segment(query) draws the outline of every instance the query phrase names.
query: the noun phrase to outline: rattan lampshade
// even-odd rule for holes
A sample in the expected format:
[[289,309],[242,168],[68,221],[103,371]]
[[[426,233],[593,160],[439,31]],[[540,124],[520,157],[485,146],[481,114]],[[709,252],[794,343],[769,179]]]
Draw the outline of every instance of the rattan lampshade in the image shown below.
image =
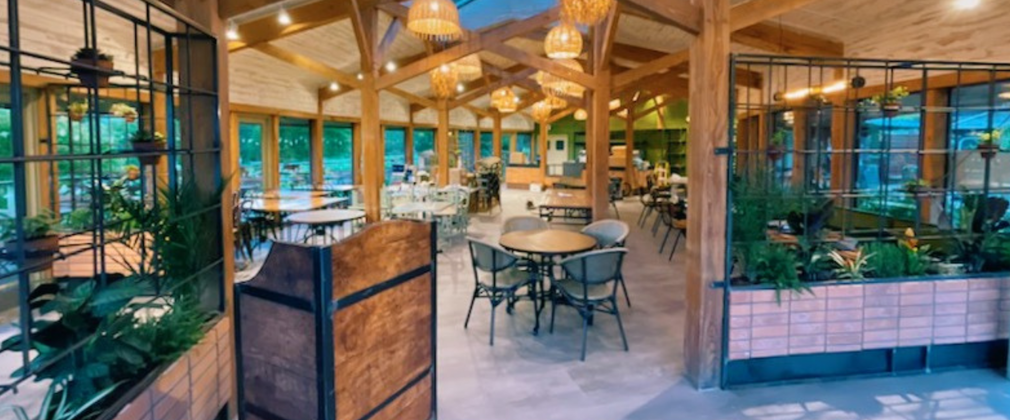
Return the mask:
[[461,59],[456,62],[456,66],[458,70],[459,79],[465,81],[471,81],[480,78],[482,75],[482,65],[479,54],[472,54]]
[[562,18],[568,21],[586,25],[595,25],[604,19],[613,6],[616,0],[560,0],[560,5]]
[[588,113],[585,109],[579,109],[575,112],[574,116],[575,120],[580,121],[584,121],[588,119]]
[[430,82],[432,91],[437,98],[445,99],[453,96],[456,91],[459,78],[457,65],[453,63],[451,64],[444,64],[434,69],[430,73]]
[[455,4],[449,0],[415,0],[408,12],[408,19],[407,28],[418,37],[430,41],[447,41],[457,39],[462,35],[462,29],[460,23],[458,10]]
[[560,24],[549,31],[544,42],[544,46],[546,54],[549,58],[558,59],[571,59],[576,58],[582,54],[583,44],[582,36],[578,29],[573,24],[566,22],[561,22]]
[[[563,96],[581,97],[585,89],[581,85],[550,73],[540,72],[536,78],[540,84],[545,95],[558,97]],[[557,60],[558,63],[575,71],[582,72],[583,68],[578,61],[571,59]]]
[[531,108],[531,114],[535,120],[543,122],[550,118],[552,113],[553,109],[550,104],[546,100],[542,100],[533,104]]
[[568,103],[563,99],[559,97],[547,95],[544,101],[550,105],[552,109],[562,109],[567,107]]
[[491,105],[503,113],[509,113],[517,111],[518,105],[518,98],[510,87],[506,87],[495,90],[492,94],[491,99]]

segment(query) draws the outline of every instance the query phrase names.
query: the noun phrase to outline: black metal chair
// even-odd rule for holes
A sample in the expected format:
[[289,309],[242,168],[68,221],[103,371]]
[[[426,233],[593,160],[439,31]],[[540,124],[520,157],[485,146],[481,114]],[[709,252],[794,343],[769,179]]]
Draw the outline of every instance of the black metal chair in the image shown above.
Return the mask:
[[487,298],[491,304],[491,320],[490,345],[494,345],[495,314],[497,306],[503,302],[507,302],[507,310],[510,314],[512,306],[519,298],[518,291],[524,287],[528,289],[528,296],[534,306],[534,313],[539,314],[537,294],[537,270],[535,266],[525,271],[518,266],[519,257],[496,245],[471,238],[468,238],[475,280],[475,287],[465,322],[463,327],[467,329],[475,301],[479,298]]
[[609,197],[609,201],[613,208],[617,219],[620,219],[619,211],[617,206],[617,202],[623,200],[622,181],[620,178],[610,178],[608,188]]
[[[597,240],[597,249],[603,249],[616,248],[625,246],[625,242],[630,233],[630,228],[627,223],[619,220],[609,219],[594,222],[581,230],[582,233],[591,236]],[[631,307],[630,296],[627,291],[625,282],[622,276],[619,281],[623,292],[625,296],[628,307]]]
[[553,298],[551,316],[551,332],[553,333],[556,308],[559,303],[574,307],[583,319],[583,330],[581,360],[585,361],[588,328],[596,312],[610,314],[616,317],[625,351],[629,350],[626,337],[616,301],[617,286],[621,278],[623,259],[628,250],[623,247],[588,252],[564,259],[559,264],[567,275],[565,279],[554,282],[556,293]]

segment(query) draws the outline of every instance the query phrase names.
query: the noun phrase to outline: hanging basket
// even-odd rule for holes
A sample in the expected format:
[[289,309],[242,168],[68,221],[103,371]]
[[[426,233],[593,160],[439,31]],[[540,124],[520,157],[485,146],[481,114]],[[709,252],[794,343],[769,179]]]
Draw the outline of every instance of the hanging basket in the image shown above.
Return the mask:
[[991,159],[997,156],[1000,149],[998,144],[990,143],[980,143],[977,149],[980,153],[983,158],[987,159]]
[[82,121],[84,118],[87,112],[68,111],[68,117],[71,121],[78,122]]
[[[71,62],[71,72],[77,76],[82,85],[91,88],[105,88],[110,86],[109,79],[111,74],[114,69],[114,64],[111,60],[95,59],[73,59]],[[92,69],[91,67],[97,67],[100,71]]]
[[888,118],[892,118],[897,116],[901,111],[902,107],[901,103],[893,102],[891,103],[885,103],[881,105],[881,111],[884,116]]
[[[161,142],[131,142],[133,151],[139,153],[147,153],[164,151],[165,147],[165,143]],[[143,165],[155,165],[160,160],[161,156],[159,155],[150,155],[146,156],[138,156],[138,158]]]

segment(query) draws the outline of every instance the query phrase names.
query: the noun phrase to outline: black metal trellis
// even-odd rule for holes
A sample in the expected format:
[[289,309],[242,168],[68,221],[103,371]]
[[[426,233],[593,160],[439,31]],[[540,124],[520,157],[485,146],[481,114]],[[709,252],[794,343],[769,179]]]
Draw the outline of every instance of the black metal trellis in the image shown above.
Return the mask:
[[[732,122],[744,120],[747,125],[731,123],[728,135],[727,208],[732,209],[737,198],[731,186],[734,180],[761,177],[788,191],[793,198],[802,200],[805,215],[809,199],[834,200],[836,208],[841,208],[831,225],[844,239],[851,236],[868,241],[896,241],[907,226],[913,228],[923,242],[940,242],[952,240],[957,223],[971,223],[954,218],[957,201],[967,196],[1010,198],[1010,185],[993,185],[995,174],[1005,174],[1010,168],[996,164],[1010,156],[1005,149],[993,157],[982,157],[978,171],[981,185],[963,186],[958,167],[982,152],[964,148],[959,139],[963,115],[984,115],[985,122],[975,128],[979,133],[1010,127],[1010,121],[996,121],[997,115],[1010,113],[1010,98],[998,94],[1001,85],[1010,90],[1010,63],[862,59],[736,55],[731,58],[731,67],[761,73],[768,82],[760,94],[749,89],[731,90],[728,112]],[[723,289],[722,386],[727,386],[729,307],[735,275],[734,249],[743,244],[733,237],[734,213],[727,210],[725,279],[716,286]],[[776,130],[770,116],[777,112],[805,113],[811,118],[802,129],[807,138],[804,145],[784,148],[779,159],[771,159],[769,143]],[[907,86],[919,98],[905,101],[900,116],[885,116],[879,108],[868,107],[864,101],[874,93],[889,91],[898,86]],[[914,182],[924,179],[926,167],[935,163],[942,159],[941,177],[927,180],[931,185],[920,190],[896,188],[891,171],[903,162],[915,161]],[[898,140],[901,116],[919,115],[917,139]],[[862,185],[860,162],[875,157],[877,186]],[[809,100],[826,86],[843,81],[845,88],[827,95],[828,103]],[[907,218],[888,212],[895,199],[912,203]],[[926,136],[937,119],[944,121],[942,146]],[[963,104],[964,96],[972,88],[984,89],[983,104]],[[922,217],[925,203],[938,207],[951,226],[940,228],[944,220],[934,212],[928,221]],[[776,167],[786,168],[785,156],[793,156],[802,171],[787,177],[787,170],[777,171]],[[944,90],[949,94],[944,104],[928,100],[927,91]],[[872,119],[879,127],[872,145],[863,134]],[[828,162],[832,183],[821,183],[823,162]],[[786,92],[806,90],[807,96],[797,100],[786,100]],[[832,125],[843,120],[845,126],[824,128],[823,113],[830,113]],[[799,238],[813,244],[823,240],[807,231]],[[857,219],[868,214],[876,226],[859,226]],[[778,209],[763,208],[766,217]],[[860,210],[860,202],[876,206]],[[961,277],[984,277],[988,274],[970,274]],[[730,86],[734,86],[735,73],[730,72]],[[930,353],[927,345],[925,356],[928,366]],[[759,117],[765,122],[753,128]],[[863,85],[855,79],[871,80]],[[986,205],[979,208],[985,217]],[[771,244],[771,238],[760,243]]]
[[[123,222],[106,213],[103,202],[107,172],[104,163],[165,156],[168,185],[159,185],[158,170],[164,163],[141,164],[139,199],[158,211],[157,191],[163,188],[174,194],[183,182],[199,180],[202,193],[222,186],[218,114],[199,111],[218,108],[217,40],[209,30],[155,0],[139,0],[139,14],[99,0],[79,0],[83,34],[80,47],[102,48],[98,31],[99,21],[128,26],[132,33],[131,43],[133,63],[111,72],[79,63],[72,66],[112,76],[114,82],[106,88],[76,84],[69,58],[44,55],[21,41],[20,0],[7,0],[7,27],[9,43],[0,47],[9,58],[0,65],[10,72],[11,156],[0,156],[0,166],[12,166],[14,190],[13,239],[2,257],[12,262],[0,268],[0,284],[16,278],[19,316],[17,325],[24,340],[20,348],[22,375],[0,386],[0,395],[16,389],[17,385],[70,354],[91,338],[85,338],[45,365],[33,367],[31,347],[32,326],[38,313],[28,306],[33,278],[52,264],[91,253],[92,278],[104,283],[108,276],[109,246],[123,243],[149,232],[150,226],[142,226],[141,231],[120,237],[110,236],[108,231]],[[90,236],[91,242],[65,249],[51,258],[28,256],[25,249],[26,235],[23,225],[31,209],[44,203],[30,202],[27,186],[30,171],[37,165],[47,165],[49,210],[61,217],[59,164],[67,164],[70,174],[69,207],[71,211],[83,204],[92,210],[90,228],[62,233],[59,238]],[[139,128],[156,132],[156,108],[163,108],[167,145],[164,151],[144,152],[125,149],[106,137],[101,111],[115,90],[124,92],[118,100],[137,105]],[[158,290],[162,293],[199,281],[210,286],[210,310],[224,309],[223,279],[224,259],[221,235],[222,218],[220,202],[177,217],[181,219],[199,217],[217,251],[203,268]],[[48,145],[44,153],[29,153],[25,127],[26,106],[24,93],[37,89],[44,103],[47,138],[38,135],[40,142]],[[88,104],[87,128],[78,130],[85,123],[70,121],[52,97],[66,94],[68,107],[76,96],[83,96]],[[61,81],[62,88],[29,88],[24,81],[26,75],[46,76]],[[156,249],[149,247],[146,240],[140,240],[140,270]],[[156,69],[154,59],[157,40],[164,50],[164,67]],[[60,140],[57,121],[67,118],[66,139]],[[191,65],[197,57],[214,64],[209,66]],[[197,116],[211,122],[198,127],[193,123]],[[89,198],[82,197],[78,185],[87,186]],[[75,135],[87,135],[85,151],[76,147],[86,140]],[[176,117],[187,119],[179,122],[181,130],[176,130]],[[168,76],[157,81],[156,70]],[[169,27],[155,23],[154,14]],[[61,141],[66,141],[67,150],[61,150]],[[177,61],[185,64],[176,69]],[[149,296],[151,302],[160,296]]]

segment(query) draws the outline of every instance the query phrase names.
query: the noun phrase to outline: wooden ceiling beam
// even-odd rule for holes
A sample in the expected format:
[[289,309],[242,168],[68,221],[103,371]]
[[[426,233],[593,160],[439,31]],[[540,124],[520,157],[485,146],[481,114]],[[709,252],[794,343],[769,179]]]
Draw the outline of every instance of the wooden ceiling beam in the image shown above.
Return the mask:
[[[232,41],[228,43],[229,52],[234,52],[253,47],[259,44],[269,42],[336,22],[350,17],[352,7],[349,1],[324,1],[310,3],[299,7],[286,10],[292,19],[292,24],[286,26],[279,23],[273,14],[240,24],[237,29],[241,39],[237,41]],[[369,4],[373,4],[378,0],[365,0]]]
[[377,88],[382,89],[393,86],[423,74],[437,67],[442,64],[452,62],[471,54],[479,52],[489,45],[502,45],[507,40],[544,26],[557,20],[560,15],[556,6],[551,9],[524,20],[518,21],[484,32],[436,54],[423,58],[401,67],[397,71],[383,75],[377,80]]
[[284,0],[220,0],[218,4],[218,11],[221,18],[224,19],[230,18],[262,8],[270,6],[281,2]]
[[330,80],[334,80],[344,86],[349,86],[356,89],[360,88],[360,83],[355,76],[341,71],[308,57],[277,47],[272,44],[267,43],[256,46],[255,49],[279,60],[287,63]]
[[731,33],[779,16],[817,1],[818,0],[751,0],[732,7],[730,13],[730,29]]
[[612,7],[606,18],[598,25],[593,29],[593,44],[594,51],[592,71],[595,75],[605,69],[611,63],[611,56],[617,32],[618,25],[620,20],[620,6],[616,2]]
[[555,61],[503,43],[487,45],[485,50],[502,57],[557,76],[578,84],[586,88],[591,90],[596,88],[596,79],[588,74],[567,67]]
[[448,108],[452,109],[469,103],[497,89],[508,86],[529,78],[536,73],[536,69],[527,68],[516,73],[509,74],[508,76],[490,84],[465,94],[450,103]]
[[803,56],[843,57],[845,53],[844,44],[818,35],[802,32],[795,29],[778,25],[760,23],[736,31],[731,36],[731,41],[744,45],[779,54]]
[[377,11],[374,7],[370,7],[361,0],[348,0],[352,7],[350,15],[357,45],[359,50],[362,70],[375,74],[380,64],[375,61],[376,51],[378,45],[376,35],[378,28]]
[[565,109],[558,113],[551,116],[547,121],[548,125],[553,123],[577,112],[581,107],[573,106]]
[[691,0],[621,0],[622,3],[633,7],[640,10],[646,10],[666,22],[693,35],[697,35],[700,31],[702,19],[702,9],[694,4]]
[[376,60],[380,65],[386,62],[389,54],[389,50],[399,34],[403,26],[400,18],[394,17],[378,45],[376,49]]
[[613,76],[612,85],[614,89],[620,89],[644,77],[655,74],[687,62],[690,57],[689,51],[685,50],[678,53],[669,54],[649,62],[632,69]]

